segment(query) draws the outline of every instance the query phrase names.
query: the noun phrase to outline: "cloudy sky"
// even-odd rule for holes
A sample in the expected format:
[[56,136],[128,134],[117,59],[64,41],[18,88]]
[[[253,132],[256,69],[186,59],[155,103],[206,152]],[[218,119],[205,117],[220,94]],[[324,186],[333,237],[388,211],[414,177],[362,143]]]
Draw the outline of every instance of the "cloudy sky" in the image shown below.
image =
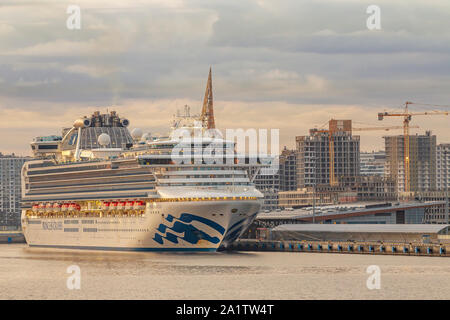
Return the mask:
[[[427,1],[407,0],[386,1],[340,0],[142,0],[0,0],[0,151],[29,154],[29,143],[35,135],[58,134],[62,127],[71,125],[76,118],[90,114],[95,110],[115,109],[131,121],[131,127],[139,127],[147,131],[165,133],[176,109],[188,104],[195,110],[200,110],[209,67],[213,67],[213,74],[216,122],[219,128],[279,128],[281,145],[294,146],[295,135],[306,135],[309,128],[320,126],[330,119],[353,119],[358,127],[371,127],[375,125],[401,125],[401,118],[392,118],[378,123],[377,112],[399,110],[406,100],[430,105],[412,105],[411,110],[447,110],[450,103],[450,2],[446,0]],[[449,116],[420,116],[413,118],[413,123],[420,126],[419,134],[431,129],[438,137],[438,143],[450,142]],[[382,135],[402,132],[369,131],[361,134],[361,148],[366,151],[383,148]],[[381,8],[381,30],[368,30],[366,9],[373,3]],[[78,5],[81,9],[81,30],[69,30],[66,26],[68,5]]]

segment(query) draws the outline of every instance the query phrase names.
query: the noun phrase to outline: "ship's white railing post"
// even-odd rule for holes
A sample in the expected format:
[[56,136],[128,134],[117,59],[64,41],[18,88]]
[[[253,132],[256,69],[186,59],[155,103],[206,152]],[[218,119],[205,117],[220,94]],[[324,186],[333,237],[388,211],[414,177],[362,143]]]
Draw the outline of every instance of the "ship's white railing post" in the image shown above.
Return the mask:
[[80,158],[80,152],[81,154],[80,146],[81,142],[80,144],[81,138],[81,127],[79,127],[78,130],[77,139],[77,143],[75,153],[75,159],[77,162]]

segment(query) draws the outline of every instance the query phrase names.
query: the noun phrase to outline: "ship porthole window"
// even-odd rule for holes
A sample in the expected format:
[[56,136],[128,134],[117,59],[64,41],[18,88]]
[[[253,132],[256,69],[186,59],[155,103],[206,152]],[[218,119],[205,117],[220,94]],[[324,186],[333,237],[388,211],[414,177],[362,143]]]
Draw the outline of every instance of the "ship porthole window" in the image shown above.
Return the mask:
[[236,213],[238,210],[239,209],[233,208],[231,211],[232,213]]

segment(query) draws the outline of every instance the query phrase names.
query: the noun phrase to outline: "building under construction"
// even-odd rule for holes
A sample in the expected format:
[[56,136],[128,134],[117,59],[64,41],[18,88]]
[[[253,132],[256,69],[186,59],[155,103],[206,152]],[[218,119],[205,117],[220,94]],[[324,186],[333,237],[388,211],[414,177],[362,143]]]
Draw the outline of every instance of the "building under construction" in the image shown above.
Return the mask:
[[[450,112],[437,110],[414,112],[409,111],[408,105],[420,105],[420,103],[416,103],[409,101],[405,102],[404,110],[400,112],[384,112],[378,113],[378,120],[382,120],[386,117],[403,117],[403,136],[389,137],[385,137],[387,160],[387,174],[396,180],[399,193],[403,193],[403,196],[410,197],[414,192],[432,190],[436,188],[436,136],[431,136],[431,132],[427,132],[426,135],[422,135],[410,136],[410,123],[413,116],[448,116]],[[429,106],[431,104],[422,104]]]
[[290,150],[284,147],[279,157],[279,164],[280,186],[280,191],[292,191],[297,190],[297,167],[296,150]]
[[360,171],[360,136],[352,136],[352,124],[351,120],[329,120],[329,129],[311,129],[308,136],[296,136],[297,162],[297,177],[298,181],[297,186],[299,188],[314,187],[318,185],[338,185],[338,178],[348,176],[355,177],[359,175]]
[[436,185],[436,136],[427,131],[425,135],[409,135],[409,153],[406,154],[409,160],[409,176],[406,181],[409,181],[409,191],[405,186],[405,143],[403,135],[391,136],[385,136],[386,164],[386,174],[397,183],[397,191],[401,193],[406,191],[413,192],[434,190]]
[[436,150],[436,190],[447,190],[450,185],[450,144],[446,143],[447,144],[441,144],[437,145]]

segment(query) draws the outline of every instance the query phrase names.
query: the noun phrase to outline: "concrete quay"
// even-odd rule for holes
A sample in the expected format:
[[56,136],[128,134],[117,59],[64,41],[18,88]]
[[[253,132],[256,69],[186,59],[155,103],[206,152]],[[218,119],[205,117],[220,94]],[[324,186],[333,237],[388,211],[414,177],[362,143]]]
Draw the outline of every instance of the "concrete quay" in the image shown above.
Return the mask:
[[1,231],[0,234],[0,243],[24,243],[26,242],[24,236],[22,232],[14,231]]
[[364,254],[393,255],[432,256],[446,257],[450,256],[450,243],[446,244],[438,243],[412,243],[378,242],[337,241],[280,241],[266,240],[240,239],[230,245],[226,250],[249,251],[307,252],[318,253]]

